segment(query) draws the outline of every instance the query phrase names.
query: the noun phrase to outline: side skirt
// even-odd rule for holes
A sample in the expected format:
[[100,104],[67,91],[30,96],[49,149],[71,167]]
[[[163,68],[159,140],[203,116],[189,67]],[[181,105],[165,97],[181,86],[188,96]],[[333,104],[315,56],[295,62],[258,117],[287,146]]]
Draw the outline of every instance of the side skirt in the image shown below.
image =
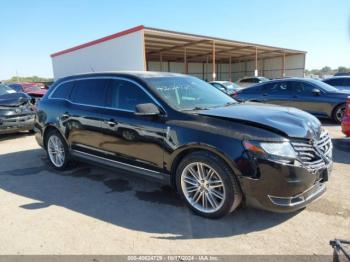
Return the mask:
[[115,168],[120,169],[131,172],[133,174],[137,175],[154,180],[155,180],[164,184],[170,184],[170,175],[168,174],[159,172],[144,168],[128,164],[114,160],[109,159],[91,154],[77,150],[73,149],[72,148],[71,153],[72,156],[81,160],[85,162],[89,163],[93,162],[100,166],[107,168]]

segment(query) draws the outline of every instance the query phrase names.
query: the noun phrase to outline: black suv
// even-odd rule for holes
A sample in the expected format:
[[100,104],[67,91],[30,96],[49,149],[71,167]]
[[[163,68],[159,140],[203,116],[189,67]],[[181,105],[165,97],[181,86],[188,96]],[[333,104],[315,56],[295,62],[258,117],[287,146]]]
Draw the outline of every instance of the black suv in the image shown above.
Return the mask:
[[39,103],[35,126],[37,142],[46,150],[50,161],[54,168],[61,170],[67,168],[72,160],[81,160],[107,167],[118,168],[147,177],[153,178],[173,185],[186,203],[194,212],[207,217],[219,217],[234,211],[243,200],[251,205],[273,211],[292,211],[302,208],[325,192],[325,183],[328,179],[332,165],[332,144],[330,138],[316,118],[305,112],[296,109],[253,103],[240,103],[205,82],[194,77],[169,73],[143,72],[122,72],[118,73],[97,73],[68,77],[58,80]]

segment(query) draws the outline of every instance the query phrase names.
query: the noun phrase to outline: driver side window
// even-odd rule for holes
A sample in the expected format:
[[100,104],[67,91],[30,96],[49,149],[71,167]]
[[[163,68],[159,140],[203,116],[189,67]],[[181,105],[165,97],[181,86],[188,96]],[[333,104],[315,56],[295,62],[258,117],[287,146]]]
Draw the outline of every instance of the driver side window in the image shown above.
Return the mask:
[[299,94],[305,94],[309,95],[313,93],[312,90],[316,88],[311,85],[307,83],[301,82],[293,82],[293,86],[294,92],[298,93]]
[[117,109],[130,111],[135,112],[136,105],[146,103],[153,103],[153,101],[140,87],[129,81],[123,80],[112,79],[110,82],[110,86],[108,96],[108,105],[113,108]]

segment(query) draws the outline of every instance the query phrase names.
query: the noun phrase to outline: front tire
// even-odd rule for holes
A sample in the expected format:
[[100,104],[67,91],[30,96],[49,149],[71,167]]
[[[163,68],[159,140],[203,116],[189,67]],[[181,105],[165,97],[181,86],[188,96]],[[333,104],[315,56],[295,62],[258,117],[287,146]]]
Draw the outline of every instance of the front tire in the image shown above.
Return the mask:
[[345,113],[346,108],[346,104],[344,103],[345,104],[341,104],[336,107],[333,111],[332,117],[334,121],[338,124],[340,124],[341,123]]
[[238,182],[230,169],[223,160],[215,155],[205,151],[199,151],[190,154],[183,159],[177,168],[176,177],[176,186],[181,197],[185,202],[189,208],[199,215],[210,218],[218,218],[226,215],[230,213],[238,207],[242,199],[242,194]]
[[60,133],[56,130],[50,130],[46,137],[45,143],[46,147],[46,150],[49,161],[53,168],[57,169],[58,170],[66,170],[70,162],[70,156],[67,144]]

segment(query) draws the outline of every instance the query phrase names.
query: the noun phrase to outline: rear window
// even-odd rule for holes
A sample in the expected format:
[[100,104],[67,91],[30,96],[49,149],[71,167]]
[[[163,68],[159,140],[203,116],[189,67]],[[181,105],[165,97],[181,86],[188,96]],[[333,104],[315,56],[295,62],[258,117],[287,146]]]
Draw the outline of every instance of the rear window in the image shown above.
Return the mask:
[[54,92],[51,96],[52,98],[61,99],[69,99],[69,97],[71,93],[72,89],[74,85],[74,81],[70,81],[62,84],[57,87]]
[[83,80],[76,80],[75,83],[71,96],[71,100],[72,102],[81,104],[97,106],[104,106],[106,101],[106,93],[108,85],[108,80],[106,79],[87,79]]

